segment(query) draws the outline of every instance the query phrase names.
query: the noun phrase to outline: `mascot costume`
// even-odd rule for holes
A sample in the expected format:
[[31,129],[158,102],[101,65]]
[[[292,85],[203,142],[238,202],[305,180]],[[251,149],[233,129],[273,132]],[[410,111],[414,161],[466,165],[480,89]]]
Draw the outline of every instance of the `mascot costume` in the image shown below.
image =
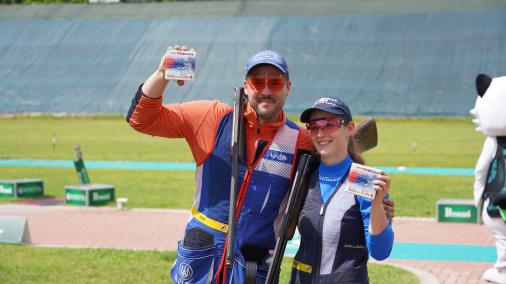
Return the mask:
[[485,280],[497,283],[506,283],[506,188],[505,184],[506,134],[506,76],[493,78],[481,73],[476,79],[476,88],[478,95],[475,106],[470,113],[476,118],[472,121],[477,125],[476,130],[485,134],[486,138],[483,148],[475,169],[474,196],[475,205],[479,208],[483,208],[482,213],[484,223],[492,233],[496,241],[497,260],[493,268],[486,270],[483,275]]

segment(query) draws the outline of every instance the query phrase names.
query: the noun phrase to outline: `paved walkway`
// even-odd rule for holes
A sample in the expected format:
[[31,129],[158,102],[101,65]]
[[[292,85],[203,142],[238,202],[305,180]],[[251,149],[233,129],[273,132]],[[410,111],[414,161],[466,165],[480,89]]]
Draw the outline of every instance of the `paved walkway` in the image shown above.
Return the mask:
[[[32,244],[40,246],[59,246],[76,247],[171,250],[175,250],[177,242],[183,235],[184,226],[190,215],[189,211],[184,210],[158,209],[126,209],[120,210],[113,208],[90,208],[66,206],[43,206],[0,204],[0,216],[23,216],[27,218]],[[485,227],[477,224],[438,223],[434,219],[421,218],[395,217],[394,226],[396,242],[403,243],[427,243],[477,245],[494,246],[494,240]],[[438,281],[430,281],[437,278],[440,283],[487,283],[479,278],[485,270],[494,264],[489,262],[461,262],[400,259],[388,259],[386,262],[411,268],[415,271],[420,271],[431,274],[436,277],[424,277],[427,283],[433,283]]]

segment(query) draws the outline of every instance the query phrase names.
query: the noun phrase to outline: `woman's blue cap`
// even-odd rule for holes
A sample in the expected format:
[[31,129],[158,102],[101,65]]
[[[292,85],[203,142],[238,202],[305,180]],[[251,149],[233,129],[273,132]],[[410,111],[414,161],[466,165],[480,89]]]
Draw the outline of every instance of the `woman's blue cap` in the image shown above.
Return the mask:
[[309,119],[312,112],[316,110],[321,110],[337,116],[344,116],[347,121],[352,121],[352,116],[349,108],[340,98],[336,97],[323,97],[314,102],[312,107],[307,109],[303,111],[300,117],[300,121],[304,123],[309,122]]

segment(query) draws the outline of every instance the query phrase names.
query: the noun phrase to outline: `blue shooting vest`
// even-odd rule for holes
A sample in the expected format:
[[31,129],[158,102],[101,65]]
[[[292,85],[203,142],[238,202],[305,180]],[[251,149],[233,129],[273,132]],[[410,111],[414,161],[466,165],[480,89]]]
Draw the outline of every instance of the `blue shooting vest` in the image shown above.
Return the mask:
[[319,172],[317,169],[311,176],[307,196],[299,217],[298,229],[301,235],[301,245],[294,259],[290,283],[368,283],[368,274],[367,270],[368,252],[364,235],[364,227],[359,204],[354,195],[344,191],[347,181],[341,184],[341,188],[335,191],[328,201],[324,204],[321,197],[319,179],[318,181]]
[[[236,226],[235,239],[235,262],[233,272],[226,277],[234,283],[244,283],[245,263],[241,250],[244,245],[260,246],[270,250],[275,248],[275,235],[281,222],[282,203],[287,200],[292,172],[294,168],[299,131],[299,126],[288,120],[284,125],[279,128],[274,138],[269,143],[253,168],[248,169],[247,158],[239,167],[239,180],[242,184],[249,179],[245,196]],[[193,217],[187,224],[185,233],[194,228],[198,228],[213,236],[213,243],[208,246],[199,248],[187,248],[179,241],[177,259],[171,271],[171,277],[175,283],[202,283],[215,282],[215,276],[223,255],[227,231],[232,163],[230,154],[232,123],[232,112],[223,117],[216,131],[215,145],[212,152],[202,165],[198,165],[196,172],[196,184],[195,201],[192,210]],[[258,265],[257,283],[264,283],[268,267]],[[244,158],[247,152],[244,148]]]

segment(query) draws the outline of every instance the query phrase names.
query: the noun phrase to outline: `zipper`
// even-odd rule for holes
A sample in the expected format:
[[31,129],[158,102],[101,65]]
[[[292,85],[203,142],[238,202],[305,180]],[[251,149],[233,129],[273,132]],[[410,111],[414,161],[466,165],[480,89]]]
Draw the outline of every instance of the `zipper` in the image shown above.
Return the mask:
[[[318,283],[320,271],[320,266],[321,262],[323,241],[322,242],[323,234],[323,224],[324,216],[323,214],[325,210],[325,204],[322,204],[321,208],[320,209],[320,216],[318,224],[318,231],[320,236],[318,239],[318,243],[317,256],[316,260],[315,267],[316,268],[314,272],[313,279],[312,283]],[[321,192],[317,192],[318,195]]]
[[323,203],[321,206],[320,211],[320,215],[323,216],[326,211],[326,209],[328,205],[337,192],[338,192],[344,183],[348,176],[348,174],[346,174],[346,175],[342,177],[342,179],[338,184],[336,187],[336,189],[328,199],[327,202]]
[[[318,244],[317,259],[316,270],[314,276],[313,283],[318,283],[316,279],[319,279],[320,268],[322,259],[321,259],[323,247],[323,226],[325,215],[326,210],[328,205],[340,189],[340,188],[344,183],[347,179],[349,174],[349,168],[347,173],[343,176],[336,187],[336,189],[324,204],[323,201],[321,198],[321,190],[319,186],[319,181],[317,181],[318,185],[318,190],[317,194],[319,194],[320,200],[322,200],[322,204],[320,208],[320,215],[318,227],[318,231],[320,235],[318,239]],[[319,175],[319,172],[316,173]]]
[[[327,206],[330,202],[339,189],[340,185],[339,183],[337,188],[334,192],[329,198],[326,203],[323,203],[320,208],[320,215],[318,227],[318,231],[320,236],[318,239],[318,251],[316,267],[317,268],[314,277],[313,283],[318,283],[320,272],[320,268],[322,260],[321,257],[322,257],[323,243],[323,228],[325,216],[325,211],[326,213]],[[318,194],[321,195],[321,194],[319,189]]]
[[[338,191],[342,184],[342,182],[340,182],[337,186],[336,190],[333,193],[329,198],[326,203],[322,203],[321,207],[320,208],[320,215],[318,227],[318,231],[320,236],[318,239],[318,243],[317,262],[315,265],[317,269],[316,269],[313,281],[313,283],[318,283],[320,271],[322,253],[321,253],[323,249],[323,226],[325,217],[325,213],[328,205],[334,196]],[[320,188],[317,193],[317,194],[321,195],[320,190]],[[323,201],[319,195],[321,201],[323,202]],[[319,189],[319,184],[318,187]]]

